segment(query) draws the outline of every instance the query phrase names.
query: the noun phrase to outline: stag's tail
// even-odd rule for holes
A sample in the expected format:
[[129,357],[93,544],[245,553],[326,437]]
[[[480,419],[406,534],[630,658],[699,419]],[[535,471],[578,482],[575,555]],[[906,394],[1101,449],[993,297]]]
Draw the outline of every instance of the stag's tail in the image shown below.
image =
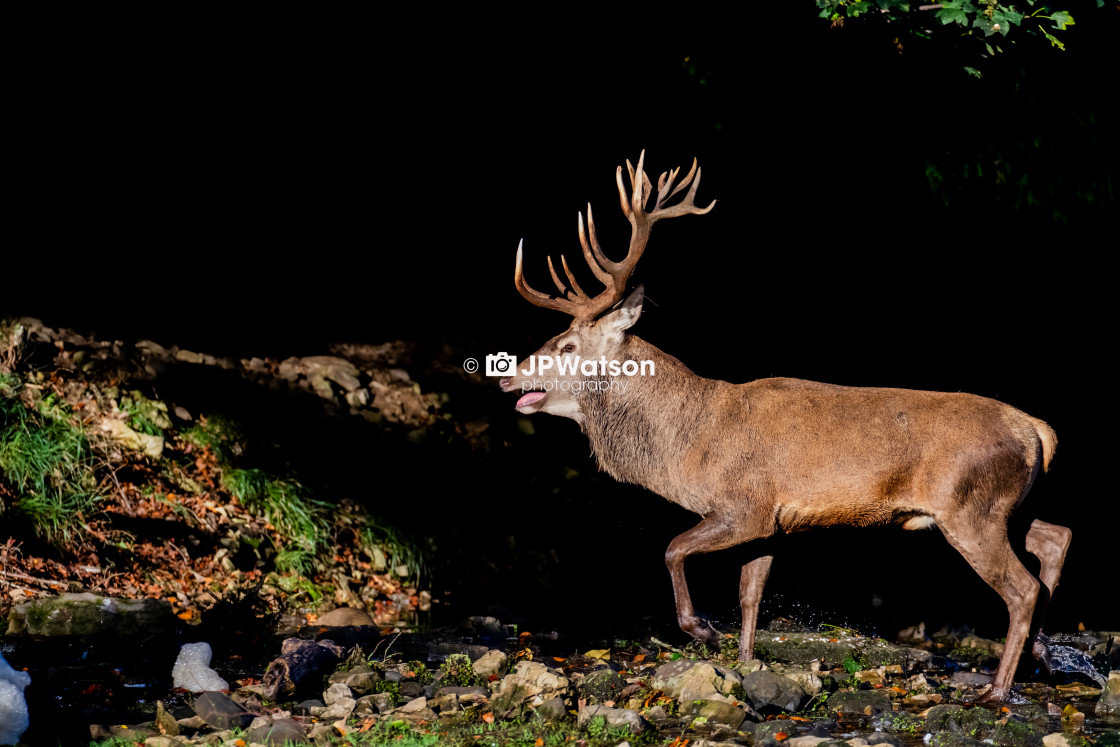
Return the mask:
[[1056,433],[1048,424],[1041,420],[1031,417],[1030,420],[1035,429],[1042,444],[1043,460],[1043,470],[1048,471],[1049,465],[1055,453],[1058,441]]

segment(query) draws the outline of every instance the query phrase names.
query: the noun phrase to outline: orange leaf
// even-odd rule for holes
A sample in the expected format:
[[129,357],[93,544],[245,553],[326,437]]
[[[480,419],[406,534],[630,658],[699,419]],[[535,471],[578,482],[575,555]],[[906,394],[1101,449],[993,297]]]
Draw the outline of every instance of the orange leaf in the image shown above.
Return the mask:
[[776,739],[780,741],[788,738],[788,734],[784,732],[778,732],[774,735]]
[[645,654],[639,654],[634,657],[632,661],[636,662],[640,662],[644,660],[645,656]]
[[178,618],[184,620],[189,620],[194,617],[194,613],[192,609],[188,609],[176,615]]
[[836,638],[831,638],[829,642],[834,643],[838,642],[838,639]]
[[488,712],[482,715],[482,720],[487,723],[494,723],[494,716],[492,712]]
[[563,662],[567,660],[562,657],[552,657],[554,661],[559,662]]
[[534,747],[543,747],[544,743],[543,739],[538,737],[534,743]]
[[488,676],[488,681],[493,682],[493,681],[497,681],[500,677],[496,674],[492,674]]

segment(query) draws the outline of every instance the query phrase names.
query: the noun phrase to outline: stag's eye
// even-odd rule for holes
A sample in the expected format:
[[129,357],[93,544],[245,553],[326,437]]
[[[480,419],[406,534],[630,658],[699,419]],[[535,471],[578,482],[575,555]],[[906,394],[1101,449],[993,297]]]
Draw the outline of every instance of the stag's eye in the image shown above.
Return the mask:
[[561,352],[566,353],[570,353],[575,351],[576,347],[573,343],[569,343],[562,348]]

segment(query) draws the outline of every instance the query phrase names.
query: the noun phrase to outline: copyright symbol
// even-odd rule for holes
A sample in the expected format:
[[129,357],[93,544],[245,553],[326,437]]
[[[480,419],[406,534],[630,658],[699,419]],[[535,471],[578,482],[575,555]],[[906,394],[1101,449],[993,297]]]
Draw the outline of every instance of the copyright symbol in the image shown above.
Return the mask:
[[464,370],[468,373],[474,373],[479,369],[479,364],[477,360],[473,358],[467,358],[463,365]]

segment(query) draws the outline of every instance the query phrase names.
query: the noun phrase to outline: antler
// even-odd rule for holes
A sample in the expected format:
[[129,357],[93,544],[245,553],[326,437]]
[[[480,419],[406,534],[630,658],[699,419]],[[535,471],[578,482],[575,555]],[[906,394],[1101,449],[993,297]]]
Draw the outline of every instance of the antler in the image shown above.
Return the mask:
[[[716,200],[705,208],[695,207],[694,200],[700,178],[700,171],[695,158],[689,173],[673,188],[680,169],[676,168],[659,176],[657,198],[652,212],[645,211],[653,186],[644,172],[644,149],[635,168],[626,160],[631,186],[629,195],[623,183],[621,165],[615,172],[622,210],[631,223],[632,232],[627,256],[621,262],[614,262],[605,256],[598,242],[590,204],[587,209],[587,232],[585,232],[582,212],[578,218],[578,232],[585,260],[595,277],[607,287],[604,291],[593,297],[586,294],[573,277],[565,258],[561,255],[561,263],[570,287],[566,287],[556,272],[550,256],[548,260],[549,270],[560,296],[551,296],[531,288],[523,278],[522,243],[518,247],[515,266],[515,287],[524,298],[535,305],[564,312],[582,321],[591,321],[623,299],[627,282],[646,247],[653,224],[659,220],[691,214],[704,215],[714,207]],[[690,185],[689,191],[680,203],[666,208],[665,202]]]

